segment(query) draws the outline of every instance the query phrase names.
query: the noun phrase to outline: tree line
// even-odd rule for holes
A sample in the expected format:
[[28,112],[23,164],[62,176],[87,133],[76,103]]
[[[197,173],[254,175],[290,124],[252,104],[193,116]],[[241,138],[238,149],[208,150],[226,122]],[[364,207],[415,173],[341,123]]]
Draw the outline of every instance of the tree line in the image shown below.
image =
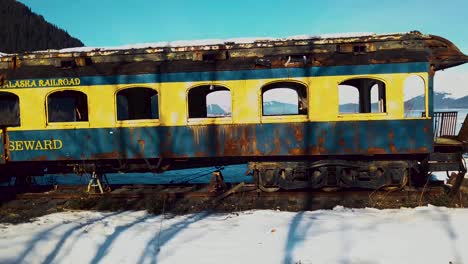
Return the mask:
[[47,22],[43,17],[32,12],[30,8],[21,3],[14,0],[0,0],[0,52],[7,53],[17,53],[29,51],[52,49],[59,49],[71,47],[80,47],[85,45],[81,41],[71,36],[65,31]]

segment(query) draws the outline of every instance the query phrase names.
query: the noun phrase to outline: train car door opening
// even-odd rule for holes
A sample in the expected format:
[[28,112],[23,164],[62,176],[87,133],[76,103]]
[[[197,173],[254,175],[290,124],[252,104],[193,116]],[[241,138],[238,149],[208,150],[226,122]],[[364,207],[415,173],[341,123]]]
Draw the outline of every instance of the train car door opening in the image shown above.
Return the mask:
[[2,142],[2,146],[0,148],[0,164],[4,164],[6,160],[6,154],[5,156],[7,144],[6,143],[6,137],[4,135],[4,129],[0,130],[0,142]]
[[8,92],[0,92],[0,129],[1,127],[0,136],[1,143],[0,152],[0,164],[5,163],[8,159],[8,127],[16,127],[20,126],[20,116],[19,97],[15,94]]

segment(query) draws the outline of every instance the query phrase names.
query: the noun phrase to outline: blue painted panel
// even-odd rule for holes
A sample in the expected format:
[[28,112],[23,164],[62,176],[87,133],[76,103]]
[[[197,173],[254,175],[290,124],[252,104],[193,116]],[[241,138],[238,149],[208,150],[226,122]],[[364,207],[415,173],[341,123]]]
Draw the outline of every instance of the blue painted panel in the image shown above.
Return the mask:
[[[132,159],[166,157],[176,158],[181,157],[254,156],[264,155],[279,156],[310,155],[352,155],[428,153],[432,151],[432,120],[381,120],[377,121],[329,122],[234,125],[227,125],[129,128],[23,131],[10,132],[11,161],[40,160],[120,159]],[[47,140],[50,144],[48,149],[44,149]],[[31,148],[31,142],[35,142],[35,148]]]
[[[319,76],[355,75],[362,74],[377,74],[400,73],[428,72],[430,65],[426,62],[414,62],[412,63],[377,64],[365,65],[336,66],[316,67],[288,68],[261,69],[251,70],[227,71],[195,72],[164,73],[160,74],[155,73],[131,75],[99,76],[87,76],[79,77],[80,81],[79,86],[125,84],[146,83],[183,82],[212,81],[242,80],[255,79],[284,78],[293,78]],[[54,78],[49,79],[32,79],[38,84],[40,80],[54,80]],[[38,88],[48,88],[43,86]],[[27,88],[33,88],[28,85]]]

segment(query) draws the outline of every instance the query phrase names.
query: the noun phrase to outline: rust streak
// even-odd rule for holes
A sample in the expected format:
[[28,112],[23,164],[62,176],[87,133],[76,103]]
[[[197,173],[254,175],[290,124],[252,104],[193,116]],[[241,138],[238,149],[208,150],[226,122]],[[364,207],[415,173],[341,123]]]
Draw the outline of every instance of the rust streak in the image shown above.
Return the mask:
[[393,153],[398,153],[398,151],[396,147],[392,142],[389,146],[390,147],[390,151]]
[[118,159],[125,155],[121,155],[118,151],[113,151],[115,152],[106,153],[102,153],[91,155],[91,159]]
[[144,154],[145,150],[145,141],[141,139],[137,140],[137,141],[141,148],[141,153]]
[[37,157],[36,157],[31,160],[33,161],[47,161],[48,159],[47,155],[42,155]]
[[368,148],[366,154],[388,154],[386,150],[383,148]]

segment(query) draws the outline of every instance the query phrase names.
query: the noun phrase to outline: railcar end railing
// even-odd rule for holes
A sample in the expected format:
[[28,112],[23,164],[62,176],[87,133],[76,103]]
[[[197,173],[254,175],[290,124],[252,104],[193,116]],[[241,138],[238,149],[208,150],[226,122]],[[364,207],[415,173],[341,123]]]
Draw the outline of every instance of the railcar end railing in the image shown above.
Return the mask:
[[[456,131],[457,120],[458,112],[454,111],[449,111],[445,112],[434,112],[433,117],[433,124],[434,140],[437,138],[445,136],[457,136]],[[425,116],[425,112],[423,112],[422,114],[423,118]]]

